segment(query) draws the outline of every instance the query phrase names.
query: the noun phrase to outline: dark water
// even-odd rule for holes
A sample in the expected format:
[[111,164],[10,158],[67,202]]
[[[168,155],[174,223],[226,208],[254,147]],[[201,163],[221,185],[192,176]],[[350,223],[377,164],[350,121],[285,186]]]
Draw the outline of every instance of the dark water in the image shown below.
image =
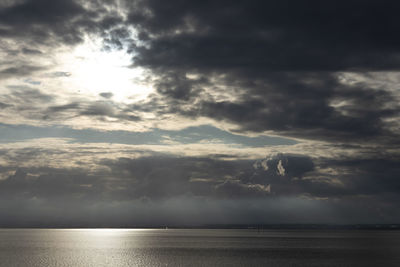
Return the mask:
[[254,230],[201,230],[193,229],[177,230],[173,229],[163,230],[129,230],[121,229],[117,230],[75,229],[0,229],[0,266],[275,266],[279,267],[284,266],[400,266],[400,231],[366,231],[274,230],[270,230],[259,233]]

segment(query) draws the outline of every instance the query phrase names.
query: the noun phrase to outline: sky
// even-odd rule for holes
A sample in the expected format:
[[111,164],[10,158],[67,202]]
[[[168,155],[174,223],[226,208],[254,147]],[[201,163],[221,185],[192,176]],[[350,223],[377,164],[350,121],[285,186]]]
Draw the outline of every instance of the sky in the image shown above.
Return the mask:
[[400,223],[400,28],[400,1],[339,0],[335,1],[300,0],[192,1],[174,0],[0,0],[0,226],[103,226],[233,224],[322,223],[336,224],[371,223]]

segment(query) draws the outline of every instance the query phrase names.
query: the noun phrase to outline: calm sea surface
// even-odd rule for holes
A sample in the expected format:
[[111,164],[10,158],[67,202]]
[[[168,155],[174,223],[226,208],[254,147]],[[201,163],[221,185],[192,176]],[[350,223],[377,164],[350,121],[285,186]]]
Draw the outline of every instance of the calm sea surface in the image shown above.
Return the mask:
[[337,231],[315,230],[268,230],[259,233],[255,230],[203,230],[191,229],[179,230],[171,229],[165,230],[109,229],[0,229],[0,266],[140,266],[297,266],[400,266],[400,231]]

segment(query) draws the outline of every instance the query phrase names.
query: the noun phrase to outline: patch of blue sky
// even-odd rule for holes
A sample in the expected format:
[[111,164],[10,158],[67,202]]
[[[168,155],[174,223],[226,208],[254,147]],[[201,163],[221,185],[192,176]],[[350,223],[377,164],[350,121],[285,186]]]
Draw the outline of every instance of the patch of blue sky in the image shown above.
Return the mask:
[[58,126],[38,127],[26,125],[18,125],[0,124],[0,143],[5,143],[22,141],[31,139],[46,138],[68,138],[73,143],[108,143],[138,145],[162,145],[169,141],[179,144],[212,143],[218,143],[238,145],[249,147],[278,146],[276,145],[293,145],[299,142],[292,139],[274,136],[261,135],[253,137],[235,134],[217,128],[210,125],[205,125],[187,128],[175,131],[170,130],[154,129],[150,131],[144,132],[116,131],[103,131],[92,129],[74,129],[63,126]]

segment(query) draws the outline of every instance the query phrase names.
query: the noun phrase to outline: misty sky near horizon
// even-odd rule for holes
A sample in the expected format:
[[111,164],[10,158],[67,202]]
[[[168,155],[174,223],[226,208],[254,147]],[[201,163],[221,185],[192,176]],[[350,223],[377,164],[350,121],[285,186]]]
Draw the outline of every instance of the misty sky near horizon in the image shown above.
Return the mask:
[[400,1],[333,1],[301,0],[235,1],[131,0],[0,0],[0,226],[61,225],[128,225],[250,223],[400,223]]

